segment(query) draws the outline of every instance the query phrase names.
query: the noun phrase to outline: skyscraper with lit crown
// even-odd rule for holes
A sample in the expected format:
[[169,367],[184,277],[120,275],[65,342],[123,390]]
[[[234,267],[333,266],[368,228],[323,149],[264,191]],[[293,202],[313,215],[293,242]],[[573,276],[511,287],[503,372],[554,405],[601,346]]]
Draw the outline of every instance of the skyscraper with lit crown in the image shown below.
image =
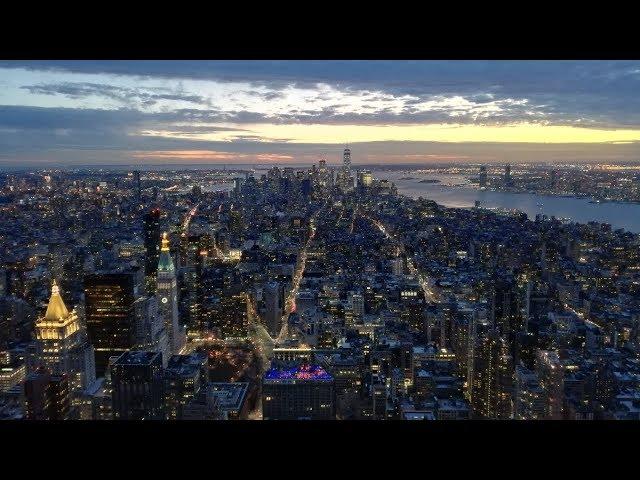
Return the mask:
[[166,232],[162,234],[161,249],[157,271],[157,287],[156,294],[158,299],[159,313],[164,322],[165,328],[168,334],[171,353],[176,354],[183,348],[185,341],[184,334],[178,320],[178,310],[177,281],[175,267],[170,252],[168,236]]
[[58,375],[67,374],[72,389],[84,389],[95,380],[95,360],[93,347],[88,343],[86,330],[80,321],[75,309],[69,312],[60,294],[58,286],[54,279],[51,295],[45,315],[38,319],[35,326],[36,333],[37,355],[36,363],[49,369],[53,374]]

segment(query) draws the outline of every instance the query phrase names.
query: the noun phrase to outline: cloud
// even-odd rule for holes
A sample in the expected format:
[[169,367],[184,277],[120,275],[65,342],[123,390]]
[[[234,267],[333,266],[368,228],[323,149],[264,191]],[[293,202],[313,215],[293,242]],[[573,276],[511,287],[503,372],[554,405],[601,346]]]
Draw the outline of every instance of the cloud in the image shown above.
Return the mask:
[[271,162],[276,163],[293,161],[294,157],[290,155],[277,154],[271,153],[241,153],[225,151],[203,150],[188,150],[184,151],[176,150],[168,151],[154,151],[132,152],[132,158],[136,159],[153,160],[169,160],[197,162],[208,161],[223,161],[227,162],[232,161],[236,162],[241,161],[250,161]]
[[[612,61],[601,62],[463,61],[455,62],[433,61],[398,62],[380,61],[234,61],[0,61],[0,67],[18,73],[10,78],[6,74],[0,89],[15,88],[2,101],[25,104],[0,106],[0,157],[14,161],[31,158],[84,159],[131,160],[131,152],[207,151],[246,154],[292,155],[307,159],[319,152],[339,149],[340,137],[320,145],[295,137],[294,132],[330,125],[336,137],[345,136],[352,126],[380,127],[381,139],[399,137],[384,133],[413,126],[453,125],[497,126],[527,124],[583,127],[595,130],[640,130],[640,62]],[[395,142],[380,142],[389,150],[389,161],[442,159],[473,158],[482,155],[499,158],[521,152],[524,158],[532,158],[537,150],[542,158],[550,158],[556,153],[562,158],[615,157],[638,160],[638,144],[621,138],[616,145],[549,147],[541,143],[525,148],[516,143],[490,147],[469,142],[454,150],[416,141],[406,142],[408,149]],[[371,142],[361,142],[363,158],[382,158],[383,153]]]
[[147,107],[157,104],[161,100],[178,101],[199,104],[207,104],[207,100],[203,97],[198,95],[179,93],[174,92],[169,89],[151,88],[146,89],[138,88],[128,88],[104,84],[63,82],[65,83],[29,85],[19,87],[26,90],[33,94],[50,95],[61,95],[73,99],[81,99],[93,96],[108,98],[129,106],[133,106],[136,104],[141,104]]
[[[454,62],[432,61],[414,62],[392,61],[208,62],[176,61],[111,62],[76,61],[12,62],[0,62],[1,67],[38,69],[50,72],[74,72],[78,75],[109,75],[115,82],[58,82],[23,85],[23,89],[34,94],[55,95],[78,100],[99,97],[115,102],[120,106],[147,111],[161,104],[166,111],[186,110],[184,102],[194,105],[192,118],[237,123],[321,123],[348,124],[356,121],[365,124],[430,122],[435,123],[502,123],[530,121],[567,125],[604,126],[627,128],[640,125],[640,98],[636,94],[640,85],[640,62],[599,62],[465,61]],[[180,88],[143,87],[159,79],[175,84]],[[222,92],[213,98],[201,90],[212,89]],[[124,80],[137,87],[128,87],[112,84]]]

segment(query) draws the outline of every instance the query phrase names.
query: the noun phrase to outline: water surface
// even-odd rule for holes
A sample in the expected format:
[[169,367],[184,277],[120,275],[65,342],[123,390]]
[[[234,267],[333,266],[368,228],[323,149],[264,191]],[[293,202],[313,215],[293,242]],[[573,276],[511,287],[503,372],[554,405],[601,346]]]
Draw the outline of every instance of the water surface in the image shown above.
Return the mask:
[[[635,233],[640,233],[640,204],[608,202],[590,203],[590,199],[519,193],[499,192],[479,189],[461,175],[390,171],[375,171],[376,178],[385,178],[395,183],[400,193],[414,198],[423,197],[448,207],[466,208],[474,206],[476,201],[480,201],[482,207],[516,209],[525,213],[532,219],[539,213],[583,223],[594,221],[611,224],[613,228],[622,228]],[[419,183],[424,179],[438,179],[442,183]]]

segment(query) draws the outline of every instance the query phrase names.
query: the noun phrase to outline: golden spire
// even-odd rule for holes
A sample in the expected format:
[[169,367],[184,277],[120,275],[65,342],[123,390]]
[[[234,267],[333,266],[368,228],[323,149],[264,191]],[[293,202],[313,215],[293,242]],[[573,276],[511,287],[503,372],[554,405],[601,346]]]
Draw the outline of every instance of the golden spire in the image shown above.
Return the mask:
[[162,236],[161,245],[161,252],[159,257],[158,270],[162,272],[173,272],[175,269],[172,258],[171,257],[169,245],[168,235],[165,231]]
[[45,315],[45,320],[54,321],[68,317],[69,313],[61,297],[59,291],[59,287],[54,279],[52,286],[51,296],[49,302]]
[[163,232],[161,243],[161,251],[168,252],[169,252],[169,243],[168,236],[167,232]]

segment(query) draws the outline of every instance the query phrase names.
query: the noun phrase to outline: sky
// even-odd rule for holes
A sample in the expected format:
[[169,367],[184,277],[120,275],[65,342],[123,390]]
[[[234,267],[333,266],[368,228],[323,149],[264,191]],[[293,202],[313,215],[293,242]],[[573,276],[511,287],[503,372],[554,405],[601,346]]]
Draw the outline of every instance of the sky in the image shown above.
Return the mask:
[[0,166],[140,165],[153,164],[313,163],[324,157],[330,163],[339,163],[345,143],[351,147],[353,164],[556,162],[640,162],[640,61],[155,61],[76,61],[0,61]]

